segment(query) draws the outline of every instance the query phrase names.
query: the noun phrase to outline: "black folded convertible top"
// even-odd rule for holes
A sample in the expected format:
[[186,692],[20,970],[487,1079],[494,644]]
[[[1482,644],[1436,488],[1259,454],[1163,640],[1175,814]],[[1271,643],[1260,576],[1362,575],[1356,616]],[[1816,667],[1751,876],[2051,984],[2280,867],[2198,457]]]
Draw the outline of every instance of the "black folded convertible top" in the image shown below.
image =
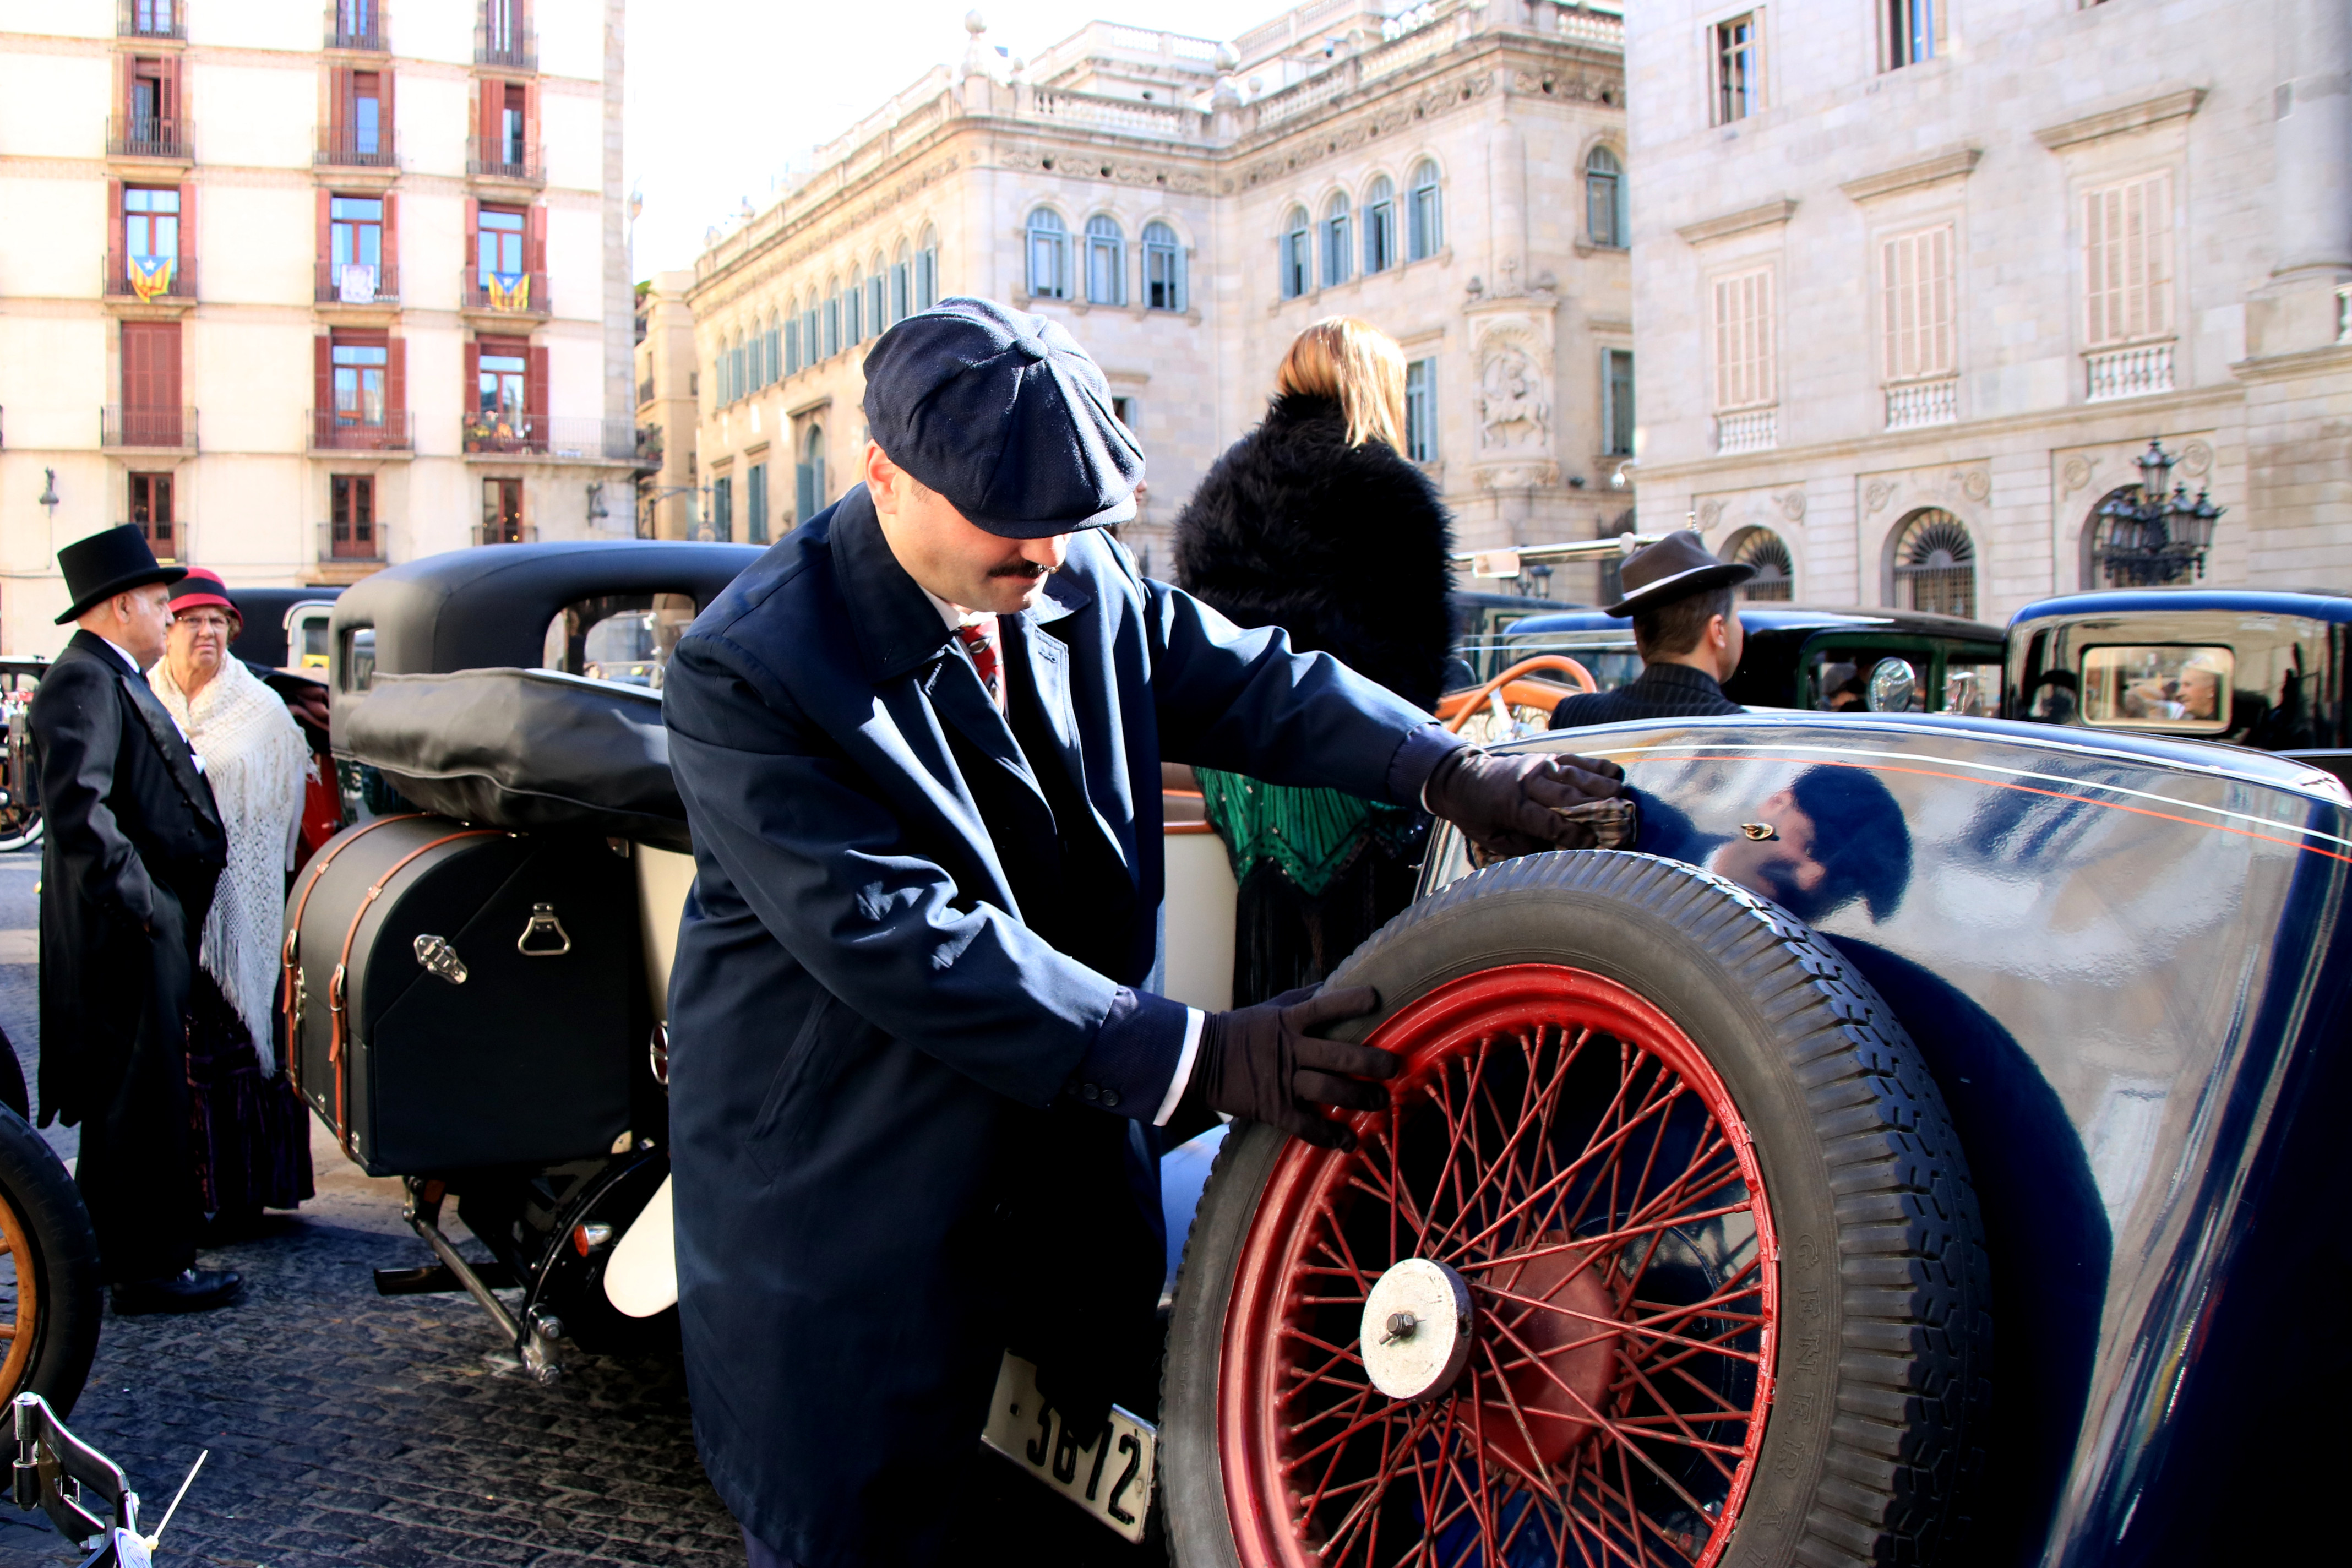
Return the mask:
[[574,827],[681,851],[690,848],[683,805],[672,778],[658,693],[541,669],[485,668],[442,674],[379,674],[365,697],[341,704],[338,753],[373,766],[406,798],[424,809],[486,826],[514,829]]

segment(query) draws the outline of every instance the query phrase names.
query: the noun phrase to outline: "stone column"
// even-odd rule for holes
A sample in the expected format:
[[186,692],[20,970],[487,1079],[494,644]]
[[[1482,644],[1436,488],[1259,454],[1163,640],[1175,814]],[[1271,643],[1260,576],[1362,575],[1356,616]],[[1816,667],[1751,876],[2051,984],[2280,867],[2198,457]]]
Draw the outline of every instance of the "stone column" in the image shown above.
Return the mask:
[[1513,296],[1526,289],[1527,222],[1527,148],[1524,135],[1510,117],[1507,85],[1500,107],[1504,112],[1489,130],[1486,142],[1489,236],[1487,288],[1492,295]]
[[2352,8],[2340,0],[2288,0],[2278,8],[2279,84],[2274,90],[2275,208],[2278,274],[2313,268],[2352,268]]

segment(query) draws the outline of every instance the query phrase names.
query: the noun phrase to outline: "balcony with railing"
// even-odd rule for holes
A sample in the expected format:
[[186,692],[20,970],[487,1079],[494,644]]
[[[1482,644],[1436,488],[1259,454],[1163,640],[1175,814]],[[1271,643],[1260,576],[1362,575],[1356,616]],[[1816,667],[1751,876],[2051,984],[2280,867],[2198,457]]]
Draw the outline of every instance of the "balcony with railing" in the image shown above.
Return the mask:
[[381,0],[337,0],[325,10],[324,47],[329,49],[373,53],[388,52]]
[[655,398],[655,378],[649,374],[639,382],[637,389],[637,403],[641,406],[653,402]]
[[373,569],[387,562],[386,526],[379,520],[339,524],[323,521],[315,524],[316,561],[320,563]]
[[100,447],[110,448],[137,448],[194,450],[197,446],[197,410],[193,407],[151,407],[126,405],[107,405],[101,408]]
[[119,0],[118,19],[118,36],[135,38],[185,41],[186,34],[186,0]]
[[518,522],[476,523],[471,528],[472,543],[476,546],[537,542],[539,538],[538,525]]
[[527,415],[474,413],[465,416],[462,424],[463,450],[469,458],[536,457],[573,460],[634,462],[636,455],[636,429],[632,420]]
[[468,144],[467,174],[469,177],[543,186],[546,176],[540,145],[532,143],[519,142],[499,135],[473,138]]
[[397,266],[324,261],[315,265],[314,303],[369,307],[396,306],[400,301],[399,275]]
[[534,30],[511,26],[496,27],[478,24],[474,35],[474,61],[476,65],[520,71],[535,71],[537,68],[537,41]]
[[1719,455],[1733,455],[1773,449],[1778,447],[1777,411],[1776,406],[1719,414],[1717,417],[1717,450]]
[[317,129],[313,167],[371,168],[395,171],[398,165],[394,135],[390,129],[331,125]]
[[2167,342],[2092,352],[2086,355],[2086,401],[2103,401],[2167,393],[2174,390],[2174,342]]
[[193,133],[191,122],[184,119],[142,115],[110,115],[107,122],[107,154],[110,157],[128,157],[166,160],[184,163],[193,161]]
[[1958,418],[1958,377],[1942,378],[1885,386],[1885,430],[1893,432],[1954,423]]
[[406,411],[379,411],[373,418],[343,410],[320,409],[309,411],[305,418],[309,447],[314,452],[367,452],[406,453],[414,450],[414,413]]
[[477,268],[460,269],[460,308],[465,310],[537,320],[550,315],[548,276],[545,272],[483,275]]
[[101,258],[102,295],[107,300],[149,304],[186,306],[197,298],[197,266],[193,258],[176,257],[151,258],[111,256]]

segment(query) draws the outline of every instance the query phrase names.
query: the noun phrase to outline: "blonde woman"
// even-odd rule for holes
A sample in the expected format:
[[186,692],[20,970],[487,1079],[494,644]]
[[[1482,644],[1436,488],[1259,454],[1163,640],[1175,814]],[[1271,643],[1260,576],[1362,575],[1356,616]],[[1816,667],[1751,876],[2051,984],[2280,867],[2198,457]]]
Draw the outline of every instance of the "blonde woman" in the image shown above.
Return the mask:
[[[1450,640],[1451,521],[1428,478],[1405,457],[1405,360],[1395,341],[1355,318],[1329,318],[1307,328],[1286,353],[1265,421],[1220,457],[1174,522],[1177,582],[1243,626],[1281,626],[1297,649],[1324,651],[1418,706],[1435,707]],[[1202,771],[1210,817],[1227,845],[1241,888],[1234,1004],[1244,1006],[1319,980],[1410,899],[1425,818],[1328,790],[1295,789]]]

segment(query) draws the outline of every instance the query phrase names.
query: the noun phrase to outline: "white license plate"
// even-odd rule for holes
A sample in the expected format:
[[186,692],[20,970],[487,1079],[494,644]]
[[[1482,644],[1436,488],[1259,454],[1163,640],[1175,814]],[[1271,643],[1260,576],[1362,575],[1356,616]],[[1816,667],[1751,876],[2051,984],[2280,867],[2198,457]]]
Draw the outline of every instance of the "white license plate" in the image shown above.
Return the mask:
[[1131,1542],[1143,1541],[1154,1473],[1155,1426],[1113,1405],[1107,1428],[1092,1447],[1079,1446],[1058,1413],[1038,1395],[1034,1365],[1008,1352],[1003,1360],[983,1437],[987,1444]]

